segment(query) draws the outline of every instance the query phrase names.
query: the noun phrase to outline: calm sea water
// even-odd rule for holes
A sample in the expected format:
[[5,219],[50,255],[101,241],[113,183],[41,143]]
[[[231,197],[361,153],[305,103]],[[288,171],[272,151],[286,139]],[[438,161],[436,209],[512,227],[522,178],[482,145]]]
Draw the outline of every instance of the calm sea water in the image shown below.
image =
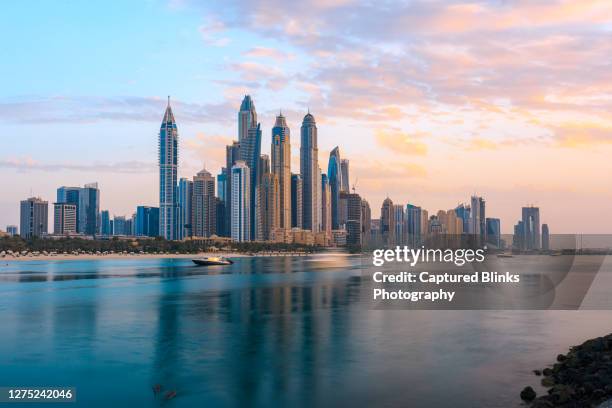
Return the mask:
[[[77,403],[65,406],[101,407],[284,406],[335,406],[512,407],[520,405],[518,395],[523,386],[538,384],[531,371],[551,363],[557,354],[566,351],[569,346],[612,331],[612,311],[371,311],[364,297],[359,258],[338,254],[326,254],[309,257],[279,258],[240,258],[230,267],[197,268],[187,259],[159,259],[1,262],[0,268],[0,386],[69,386],[77,388]],[[151,386],[158,383],[177,392],[177,397],[169,402],[154,397]],[[600,289],[591,299],[610,299],[609,291]]]

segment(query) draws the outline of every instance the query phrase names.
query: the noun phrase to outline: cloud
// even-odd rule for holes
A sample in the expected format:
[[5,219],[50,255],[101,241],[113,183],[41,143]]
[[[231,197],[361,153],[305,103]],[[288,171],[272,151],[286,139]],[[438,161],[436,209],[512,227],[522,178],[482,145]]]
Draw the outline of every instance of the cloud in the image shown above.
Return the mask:
[[427,145],[417,140],[412,136],[405,132],[396,130],[379,130],[375,132],[375,138],[379,146],[383,147],[397,154],[409,155],[424,156],[427,154]]
[[554,128],[554,136],[556,141],[560,147],[567,148],[587,147],[604,144],[612,144],[612,126],[595,123],[580,123],[570,122]]
[[203,24],[199,26],[198,30],[200,33],[204,42],[208,45],[219,47],[225,47],[231,42],[230,38],[226,37],[219,37],[218,34],[225,32],[226,28],[225,24],[221,21],[211,17],[208,17]]
[[244,57],[273,59],[274,60],[283,61],[294,57],[278,48],[273,48],[258,46],[250,49],[243,53]]
[[[106,97],[72,96],[29,96],[0,100],[0,121],[15,124],[81,123],[91,123],[103,121],[112,121],[125,122],[129,121],[150,122],[160,122],[167,103],[166,97],[144,97],[128,96]],[[199,104],[172,99],[171,103],[177,121],[184,123],[228,123],[232,119],[232,114],[235,110],[235,103],[228,102]]]
[[48,172],[70,171],[102,173],[133,173],[154,172],[156,168],[156,163],[151,163],[139,161],[129,161],[109,163],[105,162],[85,163],[48,163],[37,161],[30,157],[17,158],[0,159],[0,168],[11,169],[21,172],[39,171]]

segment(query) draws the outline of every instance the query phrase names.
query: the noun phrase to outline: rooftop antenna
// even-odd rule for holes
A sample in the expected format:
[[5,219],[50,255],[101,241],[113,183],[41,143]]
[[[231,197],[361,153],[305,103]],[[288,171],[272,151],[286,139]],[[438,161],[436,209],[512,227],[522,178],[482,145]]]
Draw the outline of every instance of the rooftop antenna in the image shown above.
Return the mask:
[[169,108],[170,105],[170,95],[168,95],[168,101],[167,104]]

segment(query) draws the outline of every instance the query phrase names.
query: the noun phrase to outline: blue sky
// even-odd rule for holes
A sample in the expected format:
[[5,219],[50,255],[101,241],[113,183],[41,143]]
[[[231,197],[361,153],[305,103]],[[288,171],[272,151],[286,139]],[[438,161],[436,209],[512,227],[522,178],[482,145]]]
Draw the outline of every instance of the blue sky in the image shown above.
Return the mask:
[[[315,114],[319,128],[320,163],[325,172],[329,151],[338,144],[343,157],[349,158],[357,190],[370,201],[375,216],[387,194],[397,203],[422,205],[432,213],[468,200],[471,193],[484,195],[490,215],[502,218],[502,231],[509,232],[520,215],[520,207],[530,202],[540,206],[543,220],[551,223],[551,232],[609,232],[608,203],[612,193],[601,181],[612,169],[612,118],[612,5],[606,1],[420,1],[374,2],[339,0],[288,3],[279,0],[171,1],[12,2],[2,6],[6,18],[0,30],[5,42],[6,62],[0,65],[0,120],[8,141],[0,152],[0,228],[18,222],[18,201],[33,194],[53,202],[56,187],[99,181],[102,192],[102,207],[118,215],[130,215],[139,204],[157,205],[156,138],[167,95],[171,95],[181,138],[181,177],[192,177],[203,165],[216,174],[224,161],[224,146],[236,136],[236,111],[245,92],[253,96],[264,131],[263,152],[269,152],[269,133],[276,113],[282,108],[292,129],[293,172],[298,170],[299,126],[307,107]],[[565,216],[586,202],[592,210],[579,219]]]

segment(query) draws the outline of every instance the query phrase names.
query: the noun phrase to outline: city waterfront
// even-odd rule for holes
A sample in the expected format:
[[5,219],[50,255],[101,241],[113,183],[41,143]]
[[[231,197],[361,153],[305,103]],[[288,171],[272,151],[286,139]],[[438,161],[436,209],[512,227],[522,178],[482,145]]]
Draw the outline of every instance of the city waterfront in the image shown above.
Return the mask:
[[[359,256],[331,253],[298,257],[243,257],[226,267],[197,268],[187,259],[136,259],[4,261],[0,264],[0,317],[2,324],[0,383],[5,386],[68,386],[77,388],[77,405],[90,407],[123,406],[330,406],[349,405],[467,407],[508,407],[521,405],[517,394],[525,386],[539,383],[531,371],[549,365],[557,354],[587,339],[608,333],[611,311],[434,311],[370,310]],[[595,310],[609,287],[609,272],[599,275],[584,303]],[[164,390],[176,390],[177,397],[167,402],[153,394],[153,386],[160,383]],[[609,258],[601,271],[611,271]]]

